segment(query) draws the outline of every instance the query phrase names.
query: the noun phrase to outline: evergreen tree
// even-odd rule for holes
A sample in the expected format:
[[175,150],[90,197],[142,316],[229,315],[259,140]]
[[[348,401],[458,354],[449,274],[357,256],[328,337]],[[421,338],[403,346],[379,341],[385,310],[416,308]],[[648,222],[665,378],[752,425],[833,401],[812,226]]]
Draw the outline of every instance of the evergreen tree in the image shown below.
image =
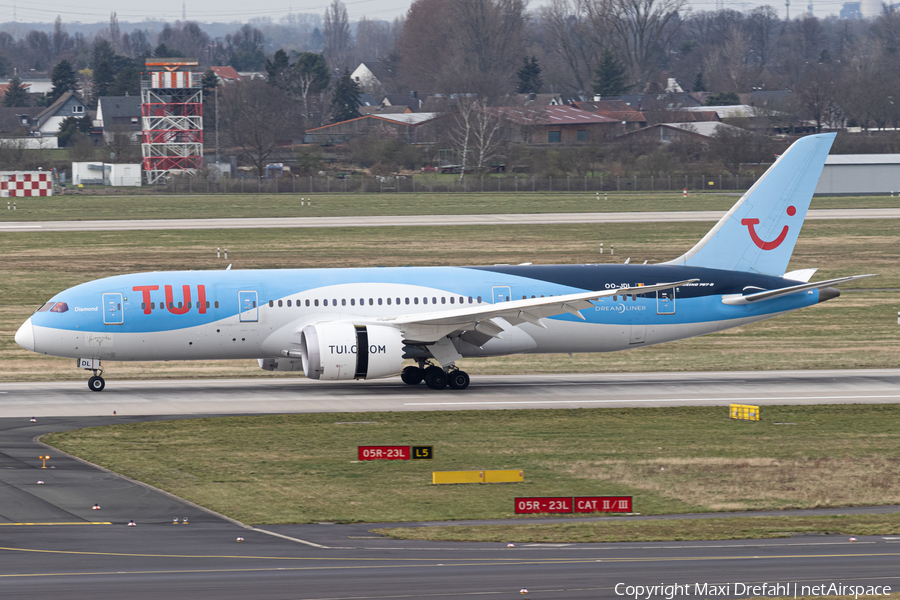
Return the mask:
[[704,80],[702,71],[699,70],[692,83],[691,90],[693,92],[697,92],[706,91],[706,84]]
[[59,146],[66,146],[72,137],[79,133],[88,133],[92,126],[92,120],[90,116],[86,115],[80,118],[72,116],[67,117],[60,123],[60,127],[57,134]]
[[523,66],[518,70],[517,75],[518,79],[517,86],[517,93],[540,93],[543,83],[541,75],[541,69],[535,56],[531,56],[530,62],[527,56],[523,58]]
[[136,67],[128,66],[119,71],[108,91],[108,96],[123,96],[127,95],[136,96],[140,96],[140,89],[141,73]]
[[93,73],[93,92],[94,98],[104,97],[110,95],[109,91],[116,78],[114,73],[108,62],[104,61],[97,65]]
[[211,68],[208,68],[203,74],[201,81],[201,85],[203,90],[203,94],[204,98],[210,97],[215,91],[219,83],[219,78]]
[[359,86],[352,78],[348,69],[345,68],[344,73],[335,86],[334,93],[332,99],[332,122],[339,122],[348,120],[359,117],[358,107],[360,106],[360,96],[361,92]]
[[740,105],[740,100],[739,95],[735,92],[726,92],[712,93],[707,96],[704,104],[707,106],[717,106]]
[[323,55],[310,52],[304,52],[299,55],[296,62],[293,66],[300,85],[299,84],[301,95],[308,93],[316,94],[326,89],[330,83],[331,76]]
[[318,27],[315,27],[311,35],[310,41],[311,49],[315,51],[321,51],[323,47],[324,43],[324,36]]
[[273,60],[266,60],[265,71],[266,69],[268,82],[273,85],[284,86],[283,75],[290,67],[289,59],[287,54],[283,49],[279,49],[274,55]]
[[184,54],[180,51],[172,48],[168,48],[165,43],[160,43],[156,48],[153,53],[154,57],[159,58],[167,58],[184,57]]
[[593,84],[593,93],[602,97],[615,96],[619,96],[628,92],[632,86],[626,84],[626,68],[618,58],[609,50],[605,50],[595,71],[595,80]]
[[76,75],[70,63],[66,60],[61,60],[54,68],[51,74],[51,78],[53,86],[49,94],[49,103],[51,104],[60,98],[64,93],[77,90],[77,82]]
[[2,103],[3,107],[26,107],[30,105],[27,89],[18,76],[16,76],[10,81]]

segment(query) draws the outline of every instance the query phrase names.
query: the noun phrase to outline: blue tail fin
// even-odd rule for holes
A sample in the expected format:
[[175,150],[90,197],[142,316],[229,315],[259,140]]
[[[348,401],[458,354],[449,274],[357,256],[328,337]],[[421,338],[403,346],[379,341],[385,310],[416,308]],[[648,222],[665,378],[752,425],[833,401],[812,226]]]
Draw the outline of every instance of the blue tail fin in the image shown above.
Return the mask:
[[791,145],[700,242],[684,255],[665,264],[694,266],[761,273],[780,276],[785,273],[825,162],[836,133],[805,136]]

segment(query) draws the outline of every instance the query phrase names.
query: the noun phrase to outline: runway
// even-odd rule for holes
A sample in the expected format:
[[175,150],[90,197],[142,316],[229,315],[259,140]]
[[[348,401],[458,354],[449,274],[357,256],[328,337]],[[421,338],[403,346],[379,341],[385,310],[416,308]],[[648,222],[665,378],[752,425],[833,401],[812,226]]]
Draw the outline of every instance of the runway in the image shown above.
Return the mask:
[[[746,590],[748,585],[787,585],[779,595],[802,593],[802,586],[825,585],[900,586],[896,567],[900,553],[900,538],[873,536],[852,541],[846,536],[796,536],[785,540],[604,544],[480,544],[395,541],[368,532],[373,525],[312,524],[246,528],[154,490],[51,451],[51,469],[42,469],[38,456],[49,452],[32,439],[45,432],[117,422],[146,420],[139,417],[74,418],[0,419],[0,586],[5,598],[132,599],[156,598],[298,600],[326,599],[527,597],[532,598],[622,598],[627,585],[687,585],[677,596],[737,598],[763,594]],[[883,513],[900,511],[896,506],[879,508]],[[712,584],[721,585],[721,592],[709,593]],[[650,598],[665,598],[662,589]]]
[[318,382],[301,377],[205,380],[116,381],[113,368],[106,373],[107,387],[102,393],[91,392],[84,381],[11,383],[0,384],[0,414],[11,417],[107,416],[115,411],[121,416],[241,413],[398,411],[599,407],[724,406],[733,403],[766,405],[838,403],[894,403],[900,401],[900,369],[874,370],[608,374],[575,374],[515,376],[473,376],[471,386],[462,392],[451,390],[433,391],[423,385],[408,387],[397,378],[369,381]]
[[[280,228],[365,227],[401,226],[406,227],[501,225],[634,223],[661,222],[717,222],[727,211],[673,211],[669,212],[621,212],[510,214],[442,215],[437,219],[432,214],[390,216],[340,217],[252,218],[171,219],[149,220],[22,221],[0,223],[0,232],[120,231],[143,230]],[[878,208],[874,209],[824,209],[808,211],[806,220],[891,219],[900,218],[900,208]]]

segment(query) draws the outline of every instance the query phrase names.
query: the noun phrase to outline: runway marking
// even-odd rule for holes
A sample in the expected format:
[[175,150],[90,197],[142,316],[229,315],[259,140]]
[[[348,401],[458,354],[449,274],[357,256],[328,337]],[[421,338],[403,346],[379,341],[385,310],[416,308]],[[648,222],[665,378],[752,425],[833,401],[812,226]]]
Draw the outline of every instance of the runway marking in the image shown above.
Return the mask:
[[38,225],[0,225],[0,229],[28,229],[41,228],[44,226]]
[[262,529],[256,528],[250,528],[251,530],[287,540],[317,548],[324,549],[328,549],[329,547],[312,542],[293,537],[270,531]]
[[111,522],[24,522],[22,523],[0,523],[0,526],[46,526],[69,525],[111,525]]
[[[900,552],[884,553],[801,554],[797,555],[743,556],[698,556],[676,557],[627,557],[543,558],[524,559],[520,558],[483,558],[439,559],[451,563],[446,566],[471,566],[553,564],[573,564],[602,561],[607,563],[612,562],[672,562],[687,561],[768,559],[831,558],[867,558],[900,556]],[[276,561],[317,562],[346,562],[351,561],[393,563],[428,563],[412,566],[433,566],[438,559],[412,558],[312,557],[236,555],[195,555],[173,554],[118,553],[112,552],[55,550],[4,547],[0,547],[0,551],[89,556],[107,556],[149,558],[170,558],[230,559]],[[370,567],[349,567],[292,567],[288,569],[333,568],[372,568]],[[18,576],[35,576],[41,574],[0,574],[0,578]],[[269,567],[260,569],[244,569],[248,571],[269,570]],[[175,571],[170,572],[195,572],[195,570]],[[224,570],[241,570],[239,569],[220,569]],[[154,574],[158,571],[147,571]]]
[[[444,562],[439,564],[435,559],[424,561],[420,559],[376,559],[386,562],[394,562],[414,560],[424,564],[400,564],[328,566],[240,568],[156,570],[132,571],[21,573],[13,574],[0,574],[0,579],[42,577],[121,575],[167,575],[178,574],[293,571],[328,570],[357,570],[414,568],[442,566],[446,567],[521,566],[546,565],[596,564],[599,559],[591,558],[561,560],[545,559],[521,560],[514,562],[499,562],[495,559],[480,561],[476,559],[462,559],[469,562]],[[607,563],[646,562],[723,561],[762,559],[859,558],[900,556],[900,553],[879,553],[873,554],[801,555],[724,557],[720,556],[700,557],[603,558],[600,562]],[[354,558],[336,558],[326,559],[291,557],[261,557],[278,560],[315,561],[329,560],[336,561],[357,561],[362,559]],[[866,579],[900,579],[894,576],[870,577]],[[86,551],[75,554],[91,554]],[[233,558],[225,556],[212,558]],[[180,558],[179,554],[170,557]]]
[[807,396],[773,397],[715,398],[688,398],[672,399],[668,398],[652,399],[624,399],[592,400],[578,400],[492,401],[407,403],[403,406],[443,406],[466,405],[512,405],[535,404],[585,404],[608,403],[637,402],[723,402],[754,401],[803,400],[827,400],[848,399],[895,398],[900,399],[900,395],[896,394],[889,395],[864,395],[842,396]]

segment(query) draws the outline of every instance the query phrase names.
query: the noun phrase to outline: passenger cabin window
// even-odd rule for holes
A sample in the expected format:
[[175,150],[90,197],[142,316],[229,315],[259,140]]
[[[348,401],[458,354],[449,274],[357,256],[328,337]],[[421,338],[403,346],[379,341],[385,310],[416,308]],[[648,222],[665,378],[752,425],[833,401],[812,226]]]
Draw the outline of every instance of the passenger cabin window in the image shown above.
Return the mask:
[[274,307],[274,301],[270,300],[268,303],[269,305],[269,307]]
[[215,301],[214,306],[217,310],[219,307],[219,302],[217,301]]
[[58,302],[49,309],[50,312],[59,313],[63,313],[68,311],[68,307],[67,303],[63,302]]

